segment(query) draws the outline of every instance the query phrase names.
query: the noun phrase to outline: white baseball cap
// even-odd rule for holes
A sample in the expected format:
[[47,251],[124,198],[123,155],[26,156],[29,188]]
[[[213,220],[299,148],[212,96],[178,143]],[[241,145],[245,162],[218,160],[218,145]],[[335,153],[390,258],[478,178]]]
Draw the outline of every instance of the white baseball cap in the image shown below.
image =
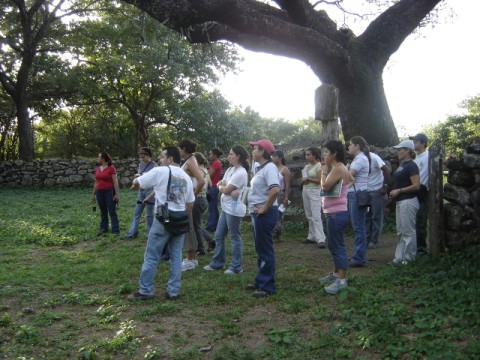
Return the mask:
[[409,149],[414,150],[414,142],[411,140],[404,140],[397,145],[392,147],[396,149],[402,148],[406,148]]

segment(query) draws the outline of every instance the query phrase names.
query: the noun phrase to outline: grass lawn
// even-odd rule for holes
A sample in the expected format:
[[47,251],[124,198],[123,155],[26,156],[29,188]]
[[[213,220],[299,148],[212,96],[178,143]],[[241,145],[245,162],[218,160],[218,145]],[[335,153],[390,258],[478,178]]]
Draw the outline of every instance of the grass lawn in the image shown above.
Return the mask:
[[[256,273],[256,261],[250,223],[243,224],[245,273],[229,277],[220,272],[206,272],[201,268],[210,261],[210,255],[199,258],[200,268],[183,274],[181,296],[177,301],[166,301],[163,296],[168,276],[168,263],[160,263],[155,283],[157,298],[150,302],[130,303],[125,297],[136,290],[145,244],[145,224],[141,223],[141,236],[134,240],[122,240],[112,235],[97,237],[99,212],[93,212],[90,201],[91,189],[69,189],[48,190],[0,189],[0,358],[11,359],[369,359],[480,359],[480,247],[438,259],[423,257],[406,266],[387,266],[393,257],[395,242],[393,233],[384,234],[380,248],[369,251],[369,267],[348,271],[349,289],[336,296],[326,294],[317,279],[331,270],[332,262],[328,250],[300,243],[308,232],[302,223],[289,223],[281,243],[276,244],[278,294],[265,299],[255,300],[243,287],[252,281]],[[127,231],[134,209],[136,192],[123,189],[119,215],[122,235]],[[351,254],[353,240],[349,234],[346,244]]]

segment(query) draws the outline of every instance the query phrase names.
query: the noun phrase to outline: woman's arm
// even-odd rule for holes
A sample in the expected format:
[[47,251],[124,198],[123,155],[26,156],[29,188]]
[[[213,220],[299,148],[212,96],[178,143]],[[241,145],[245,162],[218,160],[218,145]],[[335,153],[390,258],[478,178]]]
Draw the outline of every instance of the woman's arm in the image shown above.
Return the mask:
[[96,178],[94,181],[93,187],[92,202],[95,203],[96,201],[96,196],[95,198],[96,192]]
[[321,185],[322,189],[326,192],[330,191],[342,178],[343,180],[343,175],[341,170],[334,167],[328,174],[328,168],[325,164],[323,167],[322,165],[321,178]]
[[197,186],[194,190],[194,192],[195,196],[199,194],[202,190],[204,186],[205,182],[202,172],[199,167],[195,157],[191,156],[187,161],[188,165],[188,168],[193,176],[197,181]]
[[406,187],[398,189],[395,189],[390,192],[390,196],[394,198],[398,196],[402,193],[406,193],[417,192],[420,188],[420,177],[417,173],[417,175],[414,175],[410,176],[410,180],[412,184]]
[[153,191],[141,202],[144,204],[154,204],[150,202],[150,200],[153,196],[154,198],[155,192]]
[[117,174],[112,174],[112,178],[114,185],[115,191],[114,200],[119,201],[120,199],[120,194],[118,181]]
[[282,170],[282,173],[284,177],[285,190],[285,194],[283,202],[284,206],[287,206],[288,204],[289,193],[290,189],[291,179],[291,173],[289,169],[285,166],[284,166]]
[[321,165],[316,173],[317,176],[315,177],[307,177],[305,181],[311,183],[312,183],[320,185],[321,181]]
[[219,191],[224,194],[229,195],[238,188],[232,184],[224,185],[223,184],[218,186]]
[[266,213],[275,201],[281,189],[277,186],[273,186],[268,192],[268,197],[266,201],[264,206],[256,208],[257,212],[257,215],[260,215]]
[[[218,182],[217,185],[219,192],[220,192],[227,195],[231,195],[233,196],[232,192],[236,190],[237,188],[236,186],[232,184],[228,184],[227,180],[225,180],[225,179],[230,172],[231,172],[233,168],[229,168],[225,174],[223,179]],[[230,179],[234,176],[232,175],[231,174]],[[238,194],[235,195],[238,196]]]

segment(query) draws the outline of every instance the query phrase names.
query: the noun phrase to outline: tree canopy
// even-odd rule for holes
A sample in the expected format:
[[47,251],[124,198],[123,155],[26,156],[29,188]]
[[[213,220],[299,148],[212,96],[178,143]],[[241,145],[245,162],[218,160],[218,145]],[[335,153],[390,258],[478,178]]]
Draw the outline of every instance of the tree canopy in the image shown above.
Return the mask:
[[429,138],[431,143],[438,141],[444,147],[446,155],[462,156],[467,146],[471,145],[475,141],[480,141],[480,94],[465,100],[461,103],[461,107],[465,110],[465,114],[459,115],[451,115],[445,120],[435,125],[427,126],[424,130]]
[[142,9],[159,21],[185,36],[191,43],[208,43],[221,40],[228,40],[254,51],[261,51],[298,59],[308,64],[323,83],[335,85],[339,90],[339,113],[344,135],[347,139],[354,135],[363,135],[370,143],[378,145],[390,145],[397,142],[398,138],[388,106],[383,87],[382,72],[389,58],[400,46],[407,36],[415,30],[441,0],[402,0],[390,2],[390,6],[375,18],[360,35],[356,35],[349,28],[338,27],[325,10],[317,9],[323,3],[338,4],[342,1],[275,0],[271,1],[239,0],[123,0]]
[[[48,147],[53,145],[52,151],[69,156],[88,153],[94,145],[104,149],[111,141],[92,140],[92,136],[73,138],[74,133],[68,131],[66,139],[54,139],[61,123],[69,130],[85,128],[85,121],[89,122],[90,129],[112,131],[123,129],[135,134],[131,142],[103,134],[103,138],[117,139],[122,145],[121,157],[135,153],[138,146],[145,146],[148,141],[148,128],[158,135],[158,129],[152,130],[155,126],[166,124],[178,129],[200,127],[194,112],[206,111],[190,105],[195,102],[206,107],[214,104],[194,100],[200,98],[213,100],[216,96],[209,96],[209,86],[215,83],[221,75],[234,69],[237,59],[236,50],[228,43],[210,44],[191,46],[178,34],[160,24],[137,9],[127,4],[81,0],[67,2],[63,0],[13,1],[1,3],[0,13],[5,16],[0,26],[0,40],[1,122],[0,141],[11,150],[1,152],[3,157],[10,158],[17,155],[26,161],[34,158],[34,140],[42,141],[37,148],[43,155],[50,153]],[[105,128],[110,121],[117,121],[117,125]],[[41,123],[35,125],[36,119],[41,119]],[[63,151],[59,148],[62,144],[66,146]],[[125,123],[129,118],[132,124]]]

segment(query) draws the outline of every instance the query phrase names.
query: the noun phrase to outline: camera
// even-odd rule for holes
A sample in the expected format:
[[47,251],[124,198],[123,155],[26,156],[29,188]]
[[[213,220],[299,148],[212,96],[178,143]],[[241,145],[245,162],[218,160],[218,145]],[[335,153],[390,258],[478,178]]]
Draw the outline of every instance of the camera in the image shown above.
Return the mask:
[[168,202],[160,207],[160,212],[162,219],[163,217],[163,222],[165,223],[169,222],[169,215]]

